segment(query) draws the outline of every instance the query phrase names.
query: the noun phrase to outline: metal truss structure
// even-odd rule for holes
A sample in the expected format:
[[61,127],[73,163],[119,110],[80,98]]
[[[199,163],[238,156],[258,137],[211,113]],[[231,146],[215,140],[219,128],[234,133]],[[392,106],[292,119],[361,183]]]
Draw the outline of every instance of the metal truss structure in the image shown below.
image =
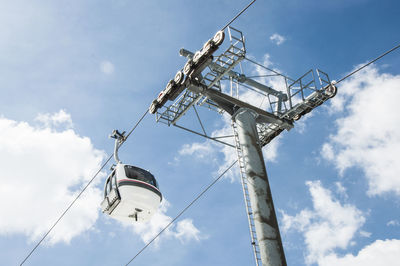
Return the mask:
[[[266,66],[262,65],[247,57],[244,38],[242,32],[232,27],[228,27],[229,45],[224,52],[214,58],[211,54],[205,59],[202,71],[195,76],[191,75],[182,80],[174,92],[167,94],[171,83],[177,83],[176,77],[183,71],[179,70],[173,81],[172,79],[154,102],[164,103],[151,113],[156,113],[156,121],[182,128],[204,137],[218,141],[218,138],[208,136],[204,131],[198,132],[176,124],[191,108],[195,109],[195,106],[202,106],[220,113],[226,112],[233,114],[236,109],[243,107],[256,111],[259,115],[257,123],[260,140],[263,146],[267,144],[284,130],[290,130],[293,126],[293,122],[323,103],[336,94],[336,88],[326,73],[320,70],[316,69],[319,85],[317,87],[314,70],[310,70],[297,79],[293,79]],[[192,61],[196,54],[181,48],[180,55]],[[252,97],[248,92],[253,92],[253,98],[262,99],[263,103],[257,106],[247,101],[246,97]],[[244,75],[243,70],[244,63],[248,65],[257,75]],[[273,88],[273,84],[277,84],[280,88]],[[197,117],[202,127],[201,117]],[[160,95],[164,97],[160,101]]]
[[[156,114],[156,121],[177,127],[218,142],[236,148],[240,170],[242,186],[250,231],[251,241],[256,264],[286,265],[285,260],[265,168],[256,166],[258,161],[264,163],[262,158],[248,159],[257,153],[255,148],[260,149],[276,137],[283,131],[293,128],[294,122],[320,105],[336,94],[337,89],[326,73],[317,69],[315,75],[314,71],[310,70],[297,79],[293,79],[247,57],[244,37],[241,31],[230,26],[226,29],[229,39],[229,43],[222,53],[214,57],[213,55],[220,47],[225,37],[225,31],[218,31],[213,38],[206,42],[202,48],[194,53],[184,49],[180,49],[180,55],[186,57],[188,61],[182,69],[168,82],[166,87],[151,104],[149,111]],[[233,134],[228,136],[208,136],[195,106],[202,106],[221,114],[225,112],[232,116],[232,122]],[[176,124],[190,109],[194,110],[202,131],[201,132]],[[261,178],[265,184],[265,195],[261,197],[254,188],[254,177],[248,175],[252,171],[258,171]],[[263,227],[276,227],[276,237],[275,250],[266,250],[272,243],[266,244],[265,239],[269,237],[264,234]],[[254,120],[254,134],[249,133],[252,128],[246,126],[239,130],[238,123],[244,122],[237,118],[239,112],[242,117],[247,115],[246,121]],[[257,201],[266,195],[271,208],[267,211],[258,209]],[[262,212],[268,213],[273,212],[273,221],[267,225],[260,223]],[[229,137],[234,137],[234,145],[221,140]],[[264,240],[259,242],[257,238],[258,233],[262,235]],[[249,69],[251,73],[244,73],[243,69]],[[317,87],[316,76],[319,82]],[[251,135],[249,139],[244,138]]]

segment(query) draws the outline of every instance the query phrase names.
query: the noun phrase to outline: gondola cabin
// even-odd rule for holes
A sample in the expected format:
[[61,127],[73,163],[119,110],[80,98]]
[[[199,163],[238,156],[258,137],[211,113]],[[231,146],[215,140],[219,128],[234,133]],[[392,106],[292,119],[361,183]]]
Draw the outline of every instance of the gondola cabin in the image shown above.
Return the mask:
[[104,199],[101,205],[102,211],[115,219],[126,220],[126,218],[131,218],[135,221],[143,222],[148,221],[157,210],[162,199],[162,195],[158,187],[157,181],[151,173],[143,169],[126,164],[118,163],[108,177],[105,183],[104,194]]

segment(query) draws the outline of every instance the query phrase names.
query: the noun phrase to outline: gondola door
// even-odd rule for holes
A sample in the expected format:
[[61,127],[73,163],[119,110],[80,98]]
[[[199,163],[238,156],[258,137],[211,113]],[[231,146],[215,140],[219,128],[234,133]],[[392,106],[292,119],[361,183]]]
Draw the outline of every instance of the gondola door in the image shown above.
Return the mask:
[[105,196],[103,201],[101,205],[102,209],[103,212],[110,215],[113,211],[118,205],[121,201],[121,198],[117,187],[116,178],[116,169],[114,169],[114,170],[109,176],[107,179],[106,184],[104,190],[104,194]]

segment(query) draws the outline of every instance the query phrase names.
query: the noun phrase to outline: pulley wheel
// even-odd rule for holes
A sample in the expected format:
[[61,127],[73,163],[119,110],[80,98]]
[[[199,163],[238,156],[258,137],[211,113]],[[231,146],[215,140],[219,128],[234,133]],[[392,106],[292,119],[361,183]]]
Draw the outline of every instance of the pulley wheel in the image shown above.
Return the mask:
[[194,54],[193,58],[193,62],[196,63],[198,62],[201,56],[201,52],[199,51],[198,51]]
[[224,31],[219,31],[214,35],[213,40],[214,44],[218,46],[222,44],[224,40],[225,35]]
[[177,84],[180,84],[182,82],[184,75],[182,72],[182,71],[179,70],[176,74],[174,78],[174,82]]
[[190,72],[192,68],[193,62],[192,60],[189,60],[185,65],[183,69],[183,73],[186,75],[188,75]]
[[327,87],[325,91],[326,95],[331,98],[335,96],[337,92],[337,90],[336,85],[335,87],[333,84],[329,85],[328,89]]
[[168,94],[170,93],[173,86],[175,82],[173,81],[175,80],[170,80],[167,84],[165,89],[165,93]]
[[298,121],[301,117],[301,115],[300,114],[296,114],[293,118],[294,121]]

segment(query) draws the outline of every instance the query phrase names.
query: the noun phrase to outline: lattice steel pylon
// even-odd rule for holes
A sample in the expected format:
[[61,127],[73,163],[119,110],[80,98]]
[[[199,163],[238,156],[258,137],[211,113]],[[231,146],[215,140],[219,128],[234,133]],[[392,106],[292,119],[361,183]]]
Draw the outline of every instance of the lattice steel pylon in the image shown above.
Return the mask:
[[[316,71],[320,86],[316,85],[314,72],[310,70],[297,79],[292,79],[268,67],[258,63],[247,57],[244,38],[241,31],[230,26],[224,31],[217,32],[214,37],[205,43],[201,49],[194,53],[182,48],[179,53],[188,60],[184,67],[168,82],[166,87],[152,103],[149,109],[150,113],[156,114],[156,121],[175,126],[207,138],[236,148],[238,159],[244,198],[249,225],[252,246],[256,265],[286,265],[283,248],[262,153],[262,147],[266,145],[283,131],[293,128],[294,122],[335,95],[337,91],[334,80],[331,82],[327,74],[320,70]],[[232,118],[233,135],[228,136],[208,136],[196,108],[196,104],[221,113],[228,113]],[[192,107],[203,131],[199,132],[176,124]],[[219,49],[225,38],[226,31],[229,38],[229,43],[221,54],[214,57],[213,54]],[[234,145],[221,140],[228,137],[234,137]],[[246,76],[243,69],[249,69],[253,72]]]

